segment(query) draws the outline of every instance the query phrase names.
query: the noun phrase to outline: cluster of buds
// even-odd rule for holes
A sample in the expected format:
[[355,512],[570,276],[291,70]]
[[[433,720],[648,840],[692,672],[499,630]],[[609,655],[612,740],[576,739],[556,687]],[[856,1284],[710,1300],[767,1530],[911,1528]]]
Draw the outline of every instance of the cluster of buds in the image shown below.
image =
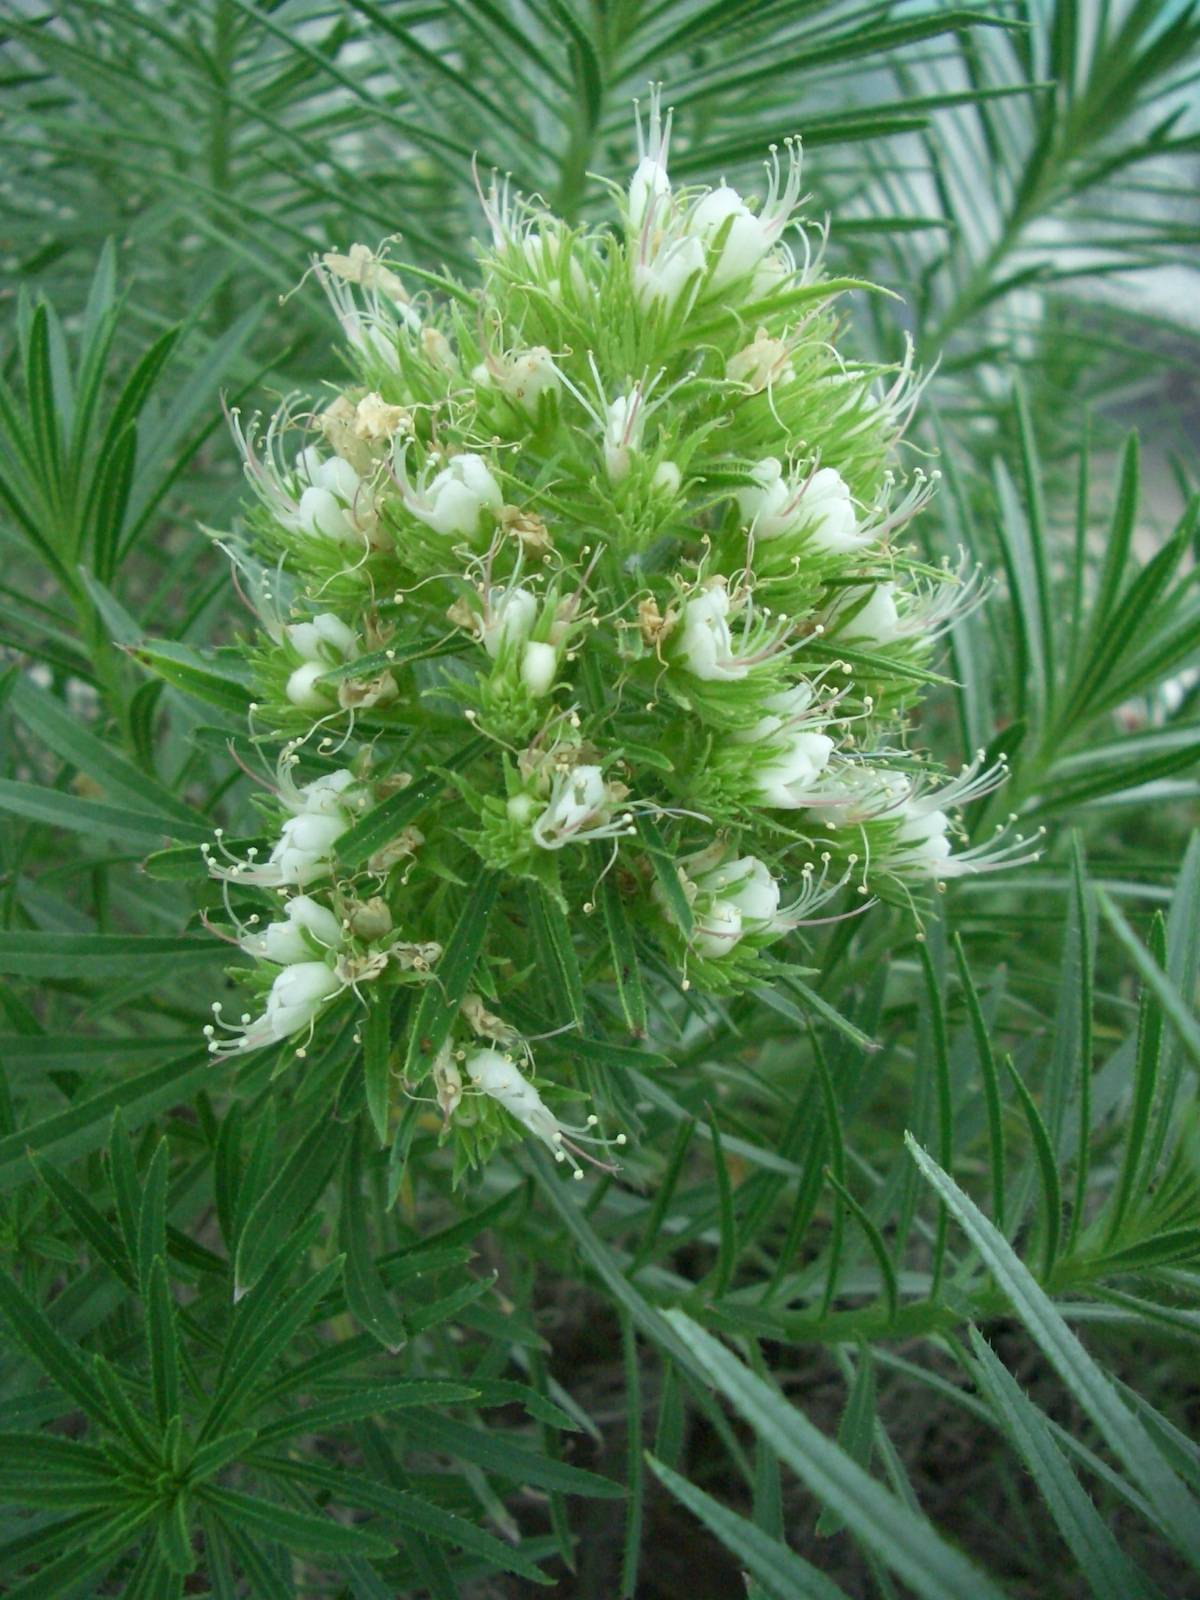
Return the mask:
[[[234,423],[256,499],[229,545],[263,625],[248,655],[255,678],[254,738],[287,740],[270,807],[279,833],[264,859],[208,851],[239,946],[258,963],[265,1008],[212,1046],[220,1054],[296,1036],[361,987],[438,980],[437,953],[469,922],[478,885],[489,885],[470,993],[431,1041],[393,1040],[397,1092],[438,1107],[441,1132],[468,1165],[518,1129],[573,1164],[612,1156],[592,1121],[562,1122],[556,1100],[573,1094],[561,972],[603,982],[645,949],[647,979],[724,995],[761,981],[811,926],[889,899],[912,905],[948,880],[1028,859],[1032,846],[1017,834],[971,845],[960,812],[1004,777],[976,760],[956,780],[938,779],[907,749],[908,717],[940,635],[984,594],[978,573],[921,563],[904,532],[932,494],[936,475],[901,474],[901,437],[920,390],[909,353],[896,369],[849,363],[836,350],[837,318],[822,273],[823,236],[800,221],[800,146],[772,152],[761,202],[729,188],[677,188],[669,172],[670,123],[655,93],[615,228],[571,228],[495,181],[480,197],[489,232],[476,287],[408,295],[401,266],[361,246],[315,264],[345,333],[353,381],[310,417],[291,406],[264,431]],[[284,895],[283,920],[247,930],[229,897]],[[372,849],[345,852],[339,841],[366,816]]]

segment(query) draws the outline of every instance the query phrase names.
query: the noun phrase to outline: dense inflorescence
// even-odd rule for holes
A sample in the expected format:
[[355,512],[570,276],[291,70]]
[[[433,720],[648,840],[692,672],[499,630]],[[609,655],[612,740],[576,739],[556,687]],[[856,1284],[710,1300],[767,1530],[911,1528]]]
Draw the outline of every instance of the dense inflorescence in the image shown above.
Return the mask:
[[1006,862],[1026,851],[1019,837],[956,850],[955,808],[993,788],[1003,773],[979,760],[949,781],[906,747],[906,713],[928,679],[938,634],[981,594],[978,574],[923,564],[901,539],[937,476],[897,474],[898,447],[920,388],[908,360],[886,371],[838,354],[837,283],[823,278],[820,237],[798,224],[800,150],[771,153],[766,198],[755,208],[729,187],[679,191],[668,179],[669,124],[654,101],[616,229],[572,228],[494,182],[481,198],[490,236],[475,289],[392,263],[359,245],[314,264],[344,333],[351,378],[307,411],[292,403],[264,431],[234,423],[256,499],[230,549],[264,630],[249,652],[256,683],[252,736],[280,747],[267,809],[277,842],[257,855],[208,850],[238,942],[255,959],[260,1013],[209,1029],[215,1054],[283,1041],[304,1057],[319,1019],[341,1004],[384,1008],[394,1082],[437,1105],[462,1163],[479,1159],[516,1124],[570,1163],[611,1152],[589,1118],[570,1124],[552,1107],[577,1096],[570,1030],[619,1006],[636,1033],[643,993],[731,993],[769,980],[795,930]]

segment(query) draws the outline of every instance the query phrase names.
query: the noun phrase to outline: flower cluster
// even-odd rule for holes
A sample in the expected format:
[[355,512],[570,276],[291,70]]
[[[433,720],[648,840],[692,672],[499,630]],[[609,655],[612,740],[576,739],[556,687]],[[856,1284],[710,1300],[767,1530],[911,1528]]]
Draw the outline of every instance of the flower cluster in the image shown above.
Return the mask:
[[[582,984],[615,976],[631,1028],[629,962],[649,983],[727,994],[765,980],[798,929],[1029,856],[1020,835],[960,849],[959,809],[1003,778],[977,761],[951,782],[906,750],[906,714],[929,675],[936,637],[982,596],[977,573],[922,564],[902,536],[931,494],[937,474],[900,474],[899,445],[920,389],[909,357],[889,370],[840,355],[834,288],[822,275],[823,238],[800,223],[800,148],[772,153],[760,203],[728,188],[679,189],[669,175],[670,120],[654,96],[615,228],[572,228],[494,182],[480,198],[489,233],[475,289],[422,272],[411,294],[400,267],[362,245],[314,264],[346,337],[352,379],[304,414],[293,405],[261,431],[234,423],[255,499],[230,547],[262,627],[248,654],[256,685],[251,734],[285,746],[268,805],[276,836],[265,857],[209,851],[235,940],[256,960],[263,1006],[211,1042],[224,1055],[287,1038],[303,1053],[318,1017],[368,986],[437,985],[442,1007],[394,1004],[393,1072],[403,1093],[435,1105],[464,1162],[478,1159],[515,1124],[567,1162],[611,1159],[610,1141],[559,1114],[581,1085],[538,1077],[531,1040],[558,1038],[540,1057],[571,1058],[570,1037],[596,1032],[604,1006]],[[246,894],[283,896],[282,921],[242,923]],[[451,941],[476,953],[472,972],[438,972]],[[416,1010],[434,1036],[412,1036]]]

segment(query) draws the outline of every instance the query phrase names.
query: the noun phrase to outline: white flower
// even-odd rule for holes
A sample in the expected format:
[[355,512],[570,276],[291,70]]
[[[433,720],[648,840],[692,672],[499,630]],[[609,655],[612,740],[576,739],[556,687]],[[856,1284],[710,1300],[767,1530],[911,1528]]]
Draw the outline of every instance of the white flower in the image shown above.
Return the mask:
[[538,602],[534,594],[520,585],[505,589],[493,589],[489,595],[482,623],[482,641],[489,657],[496,659],[504,646],[523,643],[529,636],[537,616]]
[[636,115],[637,140],[639,160],[631,181],[629,191],[629,222],[631,230],[638,231],[646,224],[653,228],[660,201],[670,198],[671,188],[667,170],[671,132],[672,113],[669,109],[664,122],[661,113],[661,90],[655,85],[651,90],[648,130],[644,134],[640,114]]
[[358,641],[352,629],[333,613],[326,612],[317,615],[309,622],[286,625],[283,632],[302,660],[309,662],[321,662],[330,667],[353,657],[358,648]]
[[201,846],[212,875],[233,882],[268,887],[303,887],[332,872],[332,848],[351,824],[355,799],[347,792],[359,781],[346,769],[327,774],[297,789],[285,765],[281,763],[279,778],[280,797],[292,814],[282,824],[280,837],[265,864],[229,859],[229,865],[212,859],[210,846]]
[[948,834],[950,823],[946,813],[939,809],[925,810],[919,801],[906,800],[901,807],[894,843],[906,863],[935,878],[947,874],[947,863],[953,851]]
[[625,794],[622,786],[608,784],[599,765],[581,764],[555,776],[549,802],[530,828],[533,840],[542,849],[555,850],[577,841],[617,836],[633,831],[628,812],[614,820],[611,809]]
[[640,383],[627,395],[618,396],[608,407],[605,420],[604,449],[605,466],[610,481],[618,482],[628,475],[631,454],[641,449],[645,419],[645,408]]
[[[535,1086],[520,1071],[511,1057],[494,1048],[482,1048],[473,1052],[464,1063],[466,1077],[475,1090],[494,1100],[528,1132],[548,1148],[558,1162],[570,1160],[576,1179],[582,1179],[583,1173],[575,1157],[587,1160],[598,1166],[605,1166],[579,1147],[581,1143],[603,1143],[588,1132],[598,1121],[594,1116],[588,1118],[585,1128],[577,1128],[560,1121],[545,1104]],[[624,1135],[618,1135],[614,1143],[625,1144]]]
[[793,532],[802,535],[809,546],[825,554],[847,553],[869,542],[872,534],[861,530],[847,484],[834,468],[822,468],[806,479],[798,480],[785,477],[778,459],[768,456],[751,469],[755,485],[737,491],[738,505],[757,541],[772,540]]
[[309,1025],[328,1000],[343,989],[341,981],[323,961],[309,960],[285,966],[275,979],[269,992],[263,1016],[245,1025],[230,1040],[218,1041],[210,1036],[209,1051],[214,1054],[254,1049],[285,1039]]
[[771,740],[779,745],[779,752],[755,769],[753,781],[761,804],[780,809],[798,809],[811,803],[809,797],[824,772],[834,748],[834,740],[822,733],[797,730],[782,732]]
[[870,537],[861,531],[848,486],[834,468],[822,468],[815,473],[804,488],[801,498],[801,520],[810,542],[824,553],[835,554],[850,552],[868,542]]
[[706,266],[705,251],[700,240],[692,236],[668,241],[643,259],[634,259],[632,279],[635,298],[641,310],[648,311],[657,306],[669,312],[686,291],[697,286]]
[[846,621],[837,623],[837,637],[843,641],[863,644],[881,649],[903,637],[906,632],[896,604],[896,585],[886,581],[868,589],[858,588],[847,591],[843,604],[844,609],[849,610],[862,600],[863,602]]
[[299,788],[281,785],[283,796],[295,814],[344,816],[348,809],[348,791],[359,781],[349,769],[340,769],[332,773],[324,774]]
[[[301,815],[287,819],[282,826],[280,838],[270,854],[268,867],[261,870],[273,872],[271,883],[301,887],[331,872],[333,846],[348,826],[344,815],[322,815],[318,813]],[[247,872],[242,875],[243,881],[265,881]]]
[[679,643],[683,664],[692,675],[705,681],[736,681],[745,677],[751,668],[747,663],[738,659],[728,621],[731,601],[724,583],[716,583],[685,604]]
[[287,527],[307,535],[349,545],[361,545],[377,520],[373,493],[349,462],[336,455],[324,459],[315,447],[309,446],[297,456],[296,469],[301,489],[294,511],[281,519]]
[[719,959],[731,952],[742,937],[743,927],[742,913],[736,905],[729,901],[714,899],[709,904],[706,910],[694,920],[693,944],[699,955]]
[[302,663],[290,674],[285,689],[286,698],[299,709],[321,711],[327,710],[336,696],[336,689],[321,681],[330,669],[354,656],[359,648],[354,632],[333,613],[321,613],[310,622],[286,625],[283,631],[290,644],[302,658]]
[[321,712],[330,709],[334,696],[330,686],[321,682],[329,667],[320,662],[308,661],[302,664],[289,675],[285,688],[286,699],[298,709],[315,712]]
[[673,499],[679,493],[682,482],[682,474],[678,464],[669,460],[663,460],[656,468],[650,485],[654,491]]
[[405,503],[409,511],[437,533],[474,540],[479,533],[484,510],[498,515],[503,505],[502,493],[486,462],[476,454],[466,453],[453,457],[445,468],[438,472],[424,491],[413,489],[405,474],[403,449],[397,451],[394,465]]
[[522,657],[520,673],[522,683],[534,699],[540,698],[549,692],[554,683],[558,668],[558,655],[554,646],[548,642],[531,641],[526,644]]
[[778,931],[775,926],[780,900],[779,885],[761,860],[753,856],[737,858],[719,870],[719,877],[724,880],[720,887],[721,897],[737,906],[742,915],[760,931]]
[[768,192],[759,215],[754,214],[736,191],[724,184],[711,191],[695,205],[688,220],[689,231],[712,244],[724,233],[719,255],[712,266],[711,285],[715,289],[751,274],[781,237],[799,198],[801,166],[799,145],[788,140],[789,169],[786,183],[782,184],[777,152],[768,166]]
[[342,931],[335,913],[307,895],[297,895],[284,906],[285,920],[269,924],[261,933],[245,935],[240,941],[242,949],[249,955],[280,965],[314,962],[317,953],[314,946],[337,950],[342,943]]

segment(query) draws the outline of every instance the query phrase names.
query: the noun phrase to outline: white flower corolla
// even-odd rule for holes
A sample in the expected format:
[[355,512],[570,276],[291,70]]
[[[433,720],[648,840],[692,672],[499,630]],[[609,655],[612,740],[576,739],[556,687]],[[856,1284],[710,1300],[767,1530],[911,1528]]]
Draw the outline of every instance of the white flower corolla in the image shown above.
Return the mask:
[[639,383],[626,395],[617,396],[607,408],[604,433],[604,457],[607,474],[611,482],[619,482],[627,476],[632,454],[640,450],[642,445],[646,410],[643,393]]
[[373,492],[347,460],[335,455],[324,459],[314,446],[309,446],[297,456],[296,467],[299,497],[294,509],[281,519],[289,529],[341,544],[361,546],[376,524],[376,510]]
[[337,841],[351,824],[357,801],[351,791],[359,782],[347,768],[324,775],[300,788],[293,784],[286,763],[280,763],[278,796],[292,813],[282,824],[280,836],[265,864],[230,859],[228,864],[213,860],[210,846],[201,847],[213,876],[234,882],[265,887],[303,887],[332,873],[332,853]]
[[286,625],[283,631],[289,642],[303,660],[313,662],[324,662],[331,666],[352,658],[358,648],[358,640],[353,630],[334,613],[326,612],[315,615],[309,622]]
[[348,793],[359,781],[349,769],[340,769],[321,776],[298,788],[281,785],[282,796],[296,815],[346,816],[350,809],[350,798]]
[[678,647],[683,665],[692,675],[705,681],[735,681],[746,678],[751,666],[738,657],[728,619],[731,607],[728,591],[723,583],[716,583],[685,603]]
[[904,864],[935,878],[949,875],[948,864],[953,851],[949,835],[950,821],[946,813],[938,809],[924,809],[918,801],[906,800],[899,809],[892,853],[903,858]]
[[[598,1122],[592,1115],[582,1129],[563,1122],[546,1106],[536,1087],[520,1070],[511,1056],[497,1049],[484,1047],[471,1053],[463,1064],[466,1078],[475,1091],[491,1098],[530,1134],[548,1148],[558,1162],[570,1161],[576,1180],[584,1176],[576,1158],[580,1158],[606,1170],[616,1170],[579,1148],[584,1143],[605,1144],[589,1132]],[[626,1137],[619,1134],[613,1142],[623,1146]]]
[[722,898],[738,907],[744,918],[758,931],[770,932],[783,931],[777,925],[780,896],[779,885],[763,862],[755,856],[738,857],[716,871],[720,881],[716,887]]
[[693,236],[669,240],[643,259],[634,259],[632,276],[635,299],[642,310],[648,312],[655,308],[669,313],[686,292],[697,288],[706,266],[706,256],[702,242]]
[[343,990],[344,984],[324,962],[310,959],[285,966],[276,977],[268,994],[263,1015],[256,1020],[245,1023],[226,1040],[216,1040],[211,1023],[205,1030],[209,1038],[208,1050],[214,1054],[226,1054],[260,1048],[292,1036],[310,1025],[327,1001]]
[[318,711],[327,710],[336,699],[336,688],[321,681],[329,670],[353,657],[360,649],[354,632],[333,613],[321,613],[310,622],[286,625],[283,632],[291,646],[302,658],[301,664],[290,674],[285,687],[286,698],[299,709]]
[[489,594],[481,625],[481,640],[489,656],[494,660],[505,646],[519,645],[528,639],[537,617],[538,601],[532,592],[521,586],[514,586],[507,589],[495,589]]
[[[328,875],[332,869],[332,851],[337,841],[346,830],[347,820],[343,814],[326,815],[306,813],[286,820],[282,826],[280,838],[272,850],[267,867],[260,871],[272,873],[270,882],[283,886],[301,887]],[[249,872],[240,875],[243,881],[266,882],[262,875]]]
[[502,493],[487,463],[478,454],[466,453],[452,457],[446,467],[437,473],[424,490],[415,489],[408,481],[404,469],[404,452],[399,451],[395,460],[397,477],[407,509],[437,533],[450,537],[461,537],[473,542],[480,533],[484,511],[497,516],[503,505]]
[[754,769],[753,784],[760,804],[779,809],[798,809],[812,804],[812,797],[835,749],[834,740],[824,733],[800,730],[783,730],[770,738],[774,753]]
[[337,918],[331,910],[307,895],[296,895],[284,906],[285,920],[272,923],[261,931],[245,935],[239,942],[245,953],[278,965],[290,965],[317,960],[321,947],[331,950],[339,949],[342,942],[342,930]]
[[499,382],[500,388],[530,415],[536,416],[543,396],[557,393],[561,386],[561,379],[553,357],[549,349],[543,346],[536,346],[509,359],[502,367]]
[[547,694],[553,686],[558,670],[558,653],[553,644],[542,641],[528,641],[525,646],[521,660],[520,675],[522,683],[534,699],[540,698]]
[[730,901],[713,898],[694,919],[692,944],[698,954],[711,959],[720,959],[730,953],[741,939],[743,932],[743,918],[740,909]]
[[631,816],[626,812],[614,819],[613,808],[625,795],[623,786],[607,782],[600,766],[583,763],[557,774],[554,778],[549,801],[532,825],[531,836],[541,849],[556,850],[574,842],[616,836],[633,831]]
[[737,192],[724,183],[711,191],[695,204],[688,219],[688,230],[713,246],[720,239],[719,253],[711,268],[711,287],[716,290],[753,273],[770,250],[779,242],[799,199],[801,170],[800,145],[788,140],[788,174],[785,182],[781,177],[777,151],[768,165],[768,191],[760,213],[753,212]]
[[896,603],[896,586],[889,581],[864,588],[856,588],[848,591],[840,609],[853,613],[843,621],[834,616],[832,620],[839,639],[848,643],[864,644],[876,648],[884,648],[905,636],[906,630]]
[[661,202],[670,198],[671,186],[667,169],[671,133],[672,113],[669,108],[666,117],[662,118],[660,89],[655,85],[651,91],[648,129],[644,132],[640,114],[635,103],[638,154],[639,160],[629,186],[628,212],[631,231],[638,232],[645,225],[653,227]]
[[716,846],[684,860],[680,865],[685,884],[690,882],[694,917],[692,944],[699,954],[717,960],[730,953],[746,934],[775,937],[793,925],[779,915],[780,893],[779,884],[761,860],[751,855],[727,859],[725,846]]
[[756,540],[769,541],[791,533],[802,537],[807,546],[826,555],[850,553],[871,541],[872,533],[861,528],[848,486],[835,468],[821,468],[806,478],[795,479],[785,475],[778,459],[769,456],[758,462],[752,470],[753,486],[737,490],[738,505]]

